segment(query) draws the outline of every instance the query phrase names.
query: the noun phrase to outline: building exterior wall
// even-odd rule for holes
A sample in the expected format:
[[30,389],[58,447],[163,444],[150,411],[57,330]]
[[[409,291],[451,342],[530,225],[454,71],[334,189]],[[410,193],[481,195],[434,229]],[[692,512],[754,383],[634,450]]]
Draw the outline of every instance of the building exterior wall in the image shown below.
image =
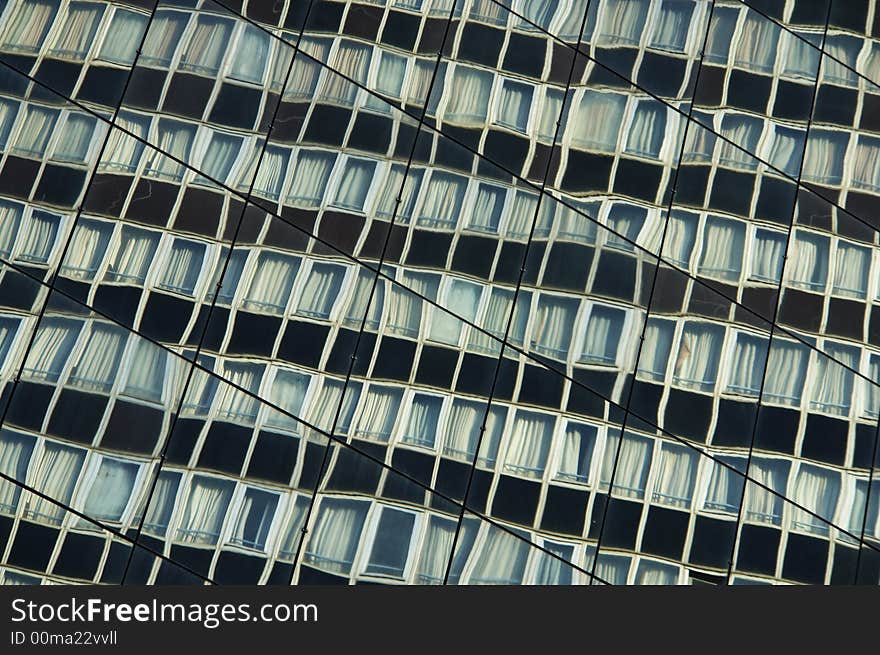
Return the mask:
[[880,7],[850,0],[599,0],[177,1],[0,0],[0,569],[4,583],[523,584],[843,584],[880,582],[880,502],[873,478],[880,399]]

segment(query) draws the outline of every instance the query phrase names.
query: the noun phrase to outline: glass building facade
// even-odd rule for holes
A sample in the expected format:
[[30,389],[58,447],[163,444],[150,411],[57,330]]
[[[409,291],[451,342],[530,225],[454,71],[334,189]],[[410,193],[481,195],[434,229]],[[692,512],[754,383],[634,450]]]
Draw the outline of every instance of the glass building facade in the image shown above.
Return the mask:
[[880,487],[875,479],[880,389],[880,5],[861,0],[0,0],[0,582],[149,584],[880,584]]

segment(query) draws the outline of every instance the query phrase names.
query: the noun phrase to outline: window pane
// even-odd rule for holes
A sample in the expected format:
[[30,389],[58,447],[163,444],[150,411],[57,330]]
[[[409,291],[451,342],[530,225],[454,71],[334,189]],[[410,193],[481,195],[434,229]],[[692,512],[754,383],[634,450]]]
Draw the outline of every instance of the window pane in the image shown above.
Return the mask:
[[140,64],[163,67],[167,67],[170,63],[181,37],[188,18],[187,14],[181,12],[158,9],[155,14],[150,25],[139,60]]
[[83,512],[89,517],[103,521],[119,522],[131,496],[140,466],[135,463],[103,458],[95,479],[90,489]]
[[264,251],[260,253],[247,295],[243,303],[243,307],[273,313],[280,313],[285,309],[297,273],[300,265],[300,259]]
[[94,36],[105,8],[97,3],[71,2],[68,7],[67,14],[60,30],[50,51],[53,54],[64,57],[81,58],[87,53],[93,42]]
[[570,299],[541,294],[538,303],[537,311],[532,319],[532,348],[537,351],[549,356],[562,360],[567,359],[568,351],[572,338],[574,319],[578,309],[578,300]]
[[466,125],[480,125],[485,122],[492,83],[492,76],[489,72],[479,71],[463,66],[456,66],[453,72],[445,115],[446,120]]
[[192,294],[199,277],[207,245],[175,238],[160,282],[161,287],[187,295]]
[[545,468],[552,438],[554,419],[546,415],[519,410],[517,413],[509,439],[508,449],[505,466],[507,470],[520,475],[537,478],[541,478]]
[[597,304],[593,306],[587,326],[581,361],[601,365],[616,365],[618,347],[622,339],[624,322],[626,314],[624,310],[607,307]]
[[732,392],[750,396],[758,396],[763,378],[764,367],[767,356],[767,339],[760,337],[743,333],[737,333],[728,389]]
[[563,445],[557,477],[568,481],[584,483],[588,482],[589,475],[596,439],[597,429],[593,426],[569,422],[564,436]]
[[71,373],[70,383],[87,389],[105,392],[109,391],[116,376],[127,336],[123,328],[107,325],[94,324],[85,347]]
[[687,322],[682,333],[673,379],[675,383],[685,387],[710,392],[714,389],[717,374],[721,348],[725,330],[720,326],[691,322]]
[[116,282],[123,282],[138,285],[143,283],[154,257],[159,239],[159,233],[126,226],[122,230],[116,255],[108,270],[107,279]]
[[323,264],[314,264],[311,270],[302,294],[297,311],[298,314],[320,319],[328,319],[333,306],[338,297],[345,274],[345,268],[337,265]]
[[368,573],[399,578],[403,576],[414,525],[415,517],[412,513],[383,508],[366,571]]
[[216,73],[228,46],[232,28],[232,21],[205,14],[201,14],[196,17],[195,25],[186,48],[182,57],[180,67],[186,70],[209,74]]
[[236,79],[257,84],[261,83],[265,72],[269,48],[269,35],[263,30],[251,25],[246,25],[239,35],[236,52],[232,59],[232,66],[229,74]]
[[165,535],[173,511],[181,476],[178,472],[162,471],[159,476],[152,494],[143,525],[143,530],[149,534],[160,537]]
[[177,536],[178,541],[191,544],[212,545],[217,543],[235,484],[229,481],[198,475],[193,477]]

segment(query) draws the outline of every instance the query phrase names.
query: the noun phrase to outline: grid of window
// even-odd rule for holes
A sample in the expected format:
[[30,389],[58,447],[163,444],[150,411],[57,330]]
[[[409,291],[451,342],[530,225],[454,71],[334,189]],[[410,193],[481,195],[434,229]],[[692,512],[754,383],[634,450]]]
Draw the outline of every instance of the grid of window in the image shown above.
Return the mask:
[[[494,584],[878,583],[856,554],[880,550],[873,458],[880,405],[880,242],[874,217],[880,193],[880,59],[874,12],[833,2],[827,21],[798,0],[767,6],[729,0],[573,0],[545,2],[466,0],[311,0],[307,18],[284,1],[268,16],[257,2],[237,11],[222,2],[28,0],[7,4],[0,15],[0,530],[0,576],[6,585],[63,582]],[[43,550],[23,547],[39,531],[54,535]]]

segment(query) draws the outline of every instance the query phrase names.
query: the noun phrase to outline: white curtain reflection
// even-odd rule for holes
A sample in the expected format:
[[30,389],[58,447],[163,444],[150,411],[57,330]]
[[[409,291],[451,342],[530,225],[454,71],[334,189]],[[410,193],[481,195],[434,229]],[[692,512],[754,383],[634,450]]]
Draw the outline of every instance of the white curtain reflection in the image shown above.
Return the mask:
[[87,53],[94,40],[94,36],[105,8],[95,3],[79,2],[72,2],[68,5],[67,14],[60,30],[56,32],[56,37],[50,52],[57,55],[77,58],[81,58]]
[[323,264],[316,263],[312,267],[301,297],[297,313],[319,319],[327,319],[339,294],[345,274],[345,268],[339,265]]
[[721,326],[692,322],[688,321],[685,325],[682,334],[677,358],[674,371],[674,380],[677,384],[702,391],[711,391],[714,387],[717,374],[721,348],[724,336],[724,330]]
[[418,222],[429,227],[451,227],[455,225],[460,215],[467,184],[466,178],[453,174],[434,171],[431,176],[425,190]]
[[764,367],[767,356],[767,339],[737,331],[735,345],[731,367],[728,390],[741,394],[752,396],[757,396],[760,390],[764,372]]
[[698,464],[698,453],[692,449],[682,445],[672,444],[664,442],[661,449],[659,462],[657,468],[652,500],[659,503],[676,507],[687,508],[691,506],[695,484]]
[[207,545],[217,544],[235,484],[231,481],[222,480],[205,476],[195,475],[192,480],[187,501],[180,520],[177,539],[184,543]]
[[605,93],[587,89],[581,99],[577,115],[570,125],[572,143],[591,150],[608,151],[614,152],[626,103],[626,96],[615,93]]
[[489,98],[493,79],[491,73],[457,65],[453,71],[445,114],[445,119],[462,124],[481,124],[485,122]]
[[642,559],[639,564],[634,583],[638,585],[673,585],[677,582],[679,568],[675,566],[646,560]]
[[588,482],[591,464],[596,441],[597,428],[590,425],[569,422],[563,438],[563,444],[557,477],[570,481],[584,483]]
[[319,93],[319,97],[330,101],[348,105],[352,103],[357,95],[358,87],[349,80],[362,84],[366,83],[366,78],[373,50],[368,46],[349,41],[343,40],[339,45],[330,70],[324,72],[325,77]]
[[[62,271],[65,276],[82,280],[92,280],[104,258],[112,230],[112,224],[102,221],[80,218],[76,226],[62,266]],[[0,218],[0,235],[2,235],[4,229],[2,216]],[[0,204],[0,217],[3,210]],[[4,239],[0,236],[0,244]]]
[[644,28],[649,4],[647,0],[605,0],[600,9],[600,16],[596,32],[596,42],[605,45],[638,44]]
[[300,150],[295,170],[292,176],[292,182],[288,198],[294,205],[313,207],[320,205],[332,169],[337,155],[328,152]]
[[809,134],[803,164],[803,168],[801,176],[803,180],[824,184],[835,185],[840,184],[843,171],[843,165],[850,135],[847,132],[816,129],[812,129]]
[[793,265],[791,269],[790,278],[792,285],[800,287],[813,291],[820,291],[825,288],[828,274],[828,264],[829,238],[799,230],[795,234],[792,252]]
[[[880,139],[859,135],[855,155],[855,164],[853,170],[853,186],[874,191],[880,191]],[[880,46],[875,46],[879,51]]]
[[720,131],[722,136],[728,140],[721,143],[720,152],[720,162],[735,168],[754,170],[757,165],[757,160],[751,153],[757,152],[757,147],[763,130],[764,124],[762,120],[753,116],[727,114],[723,118]]
[[513,425],[513,429],[509,437],[508,447],[505,465],[505,469],[517,474],[535,478],[541,478],[545,468],[552,438],[554,421],[552,417],[538,413],[518,410]]
[[232,64],[229,75],[240,80],[257,84],[261,83],[265,74],[267,59],[269,51],[269,34],[264,30],[248,24],[244,26],[238,37],[237,48],[232,58]]
[[403,437],[403,442],[428,447],[434,447],[437,433],[437,425],[443,399],[425,394],[415,394],[412,401],[408,420]]
[[100,467],[89,491],[83,511],[86,516],[102,521],[115,522],[120,521],[132,493],[140,466],[136,463],[117,460],[105,457],[101,461]]
[[849,414],[851,404],[855,375],[854,371],[858,370],[859,356],[859,349],[855,347],[826,343],[824,348],[825,354],[816,352],[816,371],[813,383],[811,407],[830,413],[845,416]]
[[260,253],[251,283],[243,303],[243,307],[277,314],[285,309],[300,263],[300,259],[292,257],[264,251]]
[[53,133],[58,115],[58,111],[35,106],[29,104],[24,121],[20,125],[18,134],[13,145],[12,151],[20,154],[41,157],[44,153],[49,140]]
[[154,258],[159,239],[159,233],[128,226],[124,226],[120,236],[120,240],[115,257],[109,268],[107,276],[110,281],[142,284]]
[[60,505],[31,494],[27,502],[25,515],[53,524],[60,524],[66,512],[62,505],[69,506],[85,457],[85,450],[47,442],[38,465],[29,484],[36,490],[60,503]]
[[434,308],[430,331],[430,338],[435,340],[457,346],[463,325],[462,320],[455,316],[459,316],[465,321],[474,323],[483,287],[477,284],[454,279],[449,282],[442,304],[444,311]]
[[224,368],[223,378],[233,384],[224,384],[222,395],[217,411],[218,417],[228,419],[249,421],[255,418],[258,407],[258,400],[252,396],[258,393],[265,367],[261,364],[234,363],[226,362]]
[[532,348],[537,351],[549,356],[563,360],[567,358],[568,350],[572,337],[574,320],[578,307],[578,301],[573,299],[557,297],[542,293],[539,298],[537,310],[532,319]]
[[704,505],[705,509],[733,514],[737,513],[739,508],[745,479],[740,471],[744,471],[746,459],[741,457],[718,456],[712,464],[712,473],[710,478]]
[[663,257],[668,260],[684,268],[689,268],[688,263],[692,255],[695,245],[698,216],[690,213],[674,209],[667,219],[666,235],[663,247]]
[[188,295],[192,294],[199,276],[207,245],[178,238],[175,238],[169,253],[167,262],[160,283],[162,287]]
[[30,52],[37,52],[52,24],[53,19],[58,9],[58,0],[32,0],[28,2],[17,3],[10,8],[11,17],[7,16],[8,21],[0,39],[4,49],[15,51]]
[[414,336],[420,333],[422,317],[422,296],[436,301],[439,281],[437,275],[404,271],[401,281],[402,285],[396,285],[392,287],[387,325],[391,332],[408,336]]
[[371,385],[367,392],[357,421],[355,425],[355,433],[360,436],[384,442],[388,440],[396,420],[402,396],[402,389],[375,385]]
[[778,339],[774,339],[771,344],[767,366],[763,397],[772,402],[793,405],[799,405],[804,385],[809,352],[805,345]]
[[626,148],[628,152],[653,158],[658,157],[662,146],[666,130],[666,109],[657,102],[652,100],[642,100],[636,104],[632,122],[627,137]]
[[864,299],[866,295],[871,257],[869,249],[839,241],[836,256],[835,272],[832,290],[835,294],[846,297]]
[[357,550],[369,503],[331,498],[324,498],[318,509],[316,522],[306,549],[305,561],[320,568],[337,573],[349,574]]
[[156,482],[143,523],[143,530],[154,536],[161,537],[165,535],[173,511],[181,477],[180,473],[169,471],[162,471]]
[[626,314],[624,310],[594,304],[586,329],[581,361],[598,364],[609,365],[616,365],[617,352],[623,336],[623,327]]
[[170,63],[177,46],[180,42],[181,36],[188,19],[188,14],[183,12],[169,10],[160,8],[156,11],[150,25],[139,60],[140,64],[167,67]]
[[113,18],[107,30],[99,55],[101,59],[125,65],[130,65],[134,62],[138,47],[141,42],[148,20],[148,16],[116,7]]
[[785,496],[786,488],[790,466],[790,461],[757,457],[752,459],[748,472],[748,477],[755,482],[749,482],[745,493],[746,515],[747,520],[763,522],[779,525],[781,521],[783,501],[780,495]]
[[201,14],[196,17],[194,28],[181,60],[180,68],[208,74],[216,73],[228,48],[233,25],[232,21],[205,14]]
[[792,177],[797,177],[800,170],[804,144],[804,131],[777,126],[773,133],[774,137],[770,151],[769,162]]
[[[612,491],[615,495],[634,498],[643,498],[653,450],[653,442],[650,438],[637,436],[629,433],[625,435],[621,444],[619,431],[608,432],[603,458],[601,477],[601,488],[607,490],[613,473],[614,477]],[[617,467],[614,471],[615,457],[617,457]]]
[[278,495],[257,489],[247,488],[243,497],[240,509],[232,530],[230,541],[239,545],[260,550],[264,548],[274,517],[278,502]]
[[182,177],[186,167],[177,161],[189,162],[192,145],[195,138],[196,130],[195,126],[160,118],[158,128],[158,137],[157,150],[150,150],[147,159],[145,173],[157,177],[179,181]]
[[416,584],[443,584],[448,561],[451,556],[453,543],[457,526],[455,521],[436,516],[431,516],[427,528],[417,568],[415,580]]
[[49,317],[42,320],[36,332],[33,344],[28,353],[24,371],[33,377],[51,382],[56,382],[68,358],[82,326],[82,322],[68,319]]
[[345,168],[338,186],[334,202],[337,206],[351,210],[360,211],[364,209],[364,204],[372,181],[377,162],[350,158],[345,162]]
[[94,324],[88,339],[70,376],[70,383],[87,389],[105,392],[109,391],[117,374],[127,335],[123,328],[113,325]]
[[786,247],[786,237],[782,234],[762,229],[757,229],[755,235],[752,253],[750,278],[765,282],[778,283],[783,269],[783,259]]
[[519,131],[526,131],[530,109],[532,104],[533,88],[529,85],[511,81],[505,80],[501,89],[497,115],[497,119],[500,124]]
[[93,140],[93,134],[96,124],[96,118],[69,112],[65,121],[61,136],[55,148],[53,157],[57,160],[75,163],[85,163],[89,148]]
[[[0,472],[18,482],[24,483],[36,440],[31,436],[20,434],[3,429],[0,433]],[[0,512],[13,515],[17,509],[22,487],[3,479],[0,483]]]
[[795,479],[793,492],[790,497],[792,502],[806,509],[794,508],[791,519],[793,527],[818,534],[828,535],[829,523],[833,521],[841,487],[840,474],[818,466],[802,463]]
[[773,69],[780,29],[775,23],[753,11],[748,11],[744,25],[739,33],[735,54],[735,63],[747,69],[759,72],[769,72]]
[[666,376],[667,365],[672,344],[674,329],[674,322],[662,319],[651,317],[647,321],[643,343],[638,362],[638,372],[640,376],[657,381],[663,381]]
[[470,577],[471,584],[522,584],[530,547],[528,536],[524,533],[517,532],[521,538],[493,526],[489,526],[486,538]]
[[134,342],[124,393],[127,395],[155,402],[160,402],[162,395],[162,390],[166,373],[166,366],[168,353],[162,348],[144,339],[137,338]]
[[663,0],[653,26],[652,36],[650,42],[652,46],[677,52],[683,52],[695,6],[691,0]]

